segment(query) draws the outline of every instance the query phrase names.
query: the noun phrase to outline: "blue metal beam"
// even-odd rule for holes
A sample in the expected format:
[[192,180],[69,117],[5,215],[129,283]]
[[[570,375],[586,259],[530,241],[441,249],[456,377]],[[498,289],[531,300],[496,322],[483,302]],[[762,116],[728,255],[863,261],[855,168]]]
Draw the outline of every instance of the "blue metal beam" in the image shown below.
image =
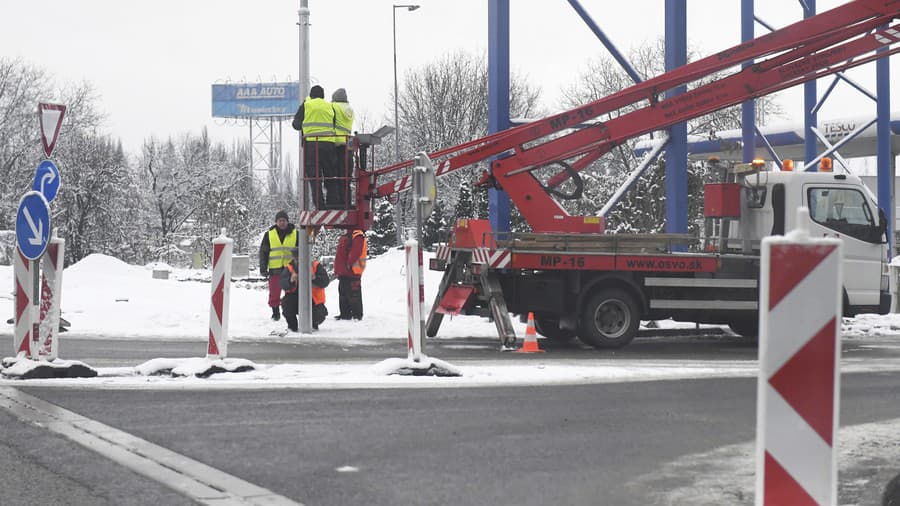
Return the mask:
[[[510,128],[509,96],[510,84],[510,36],[510,0],[489,0],[488,9],[488,133],[495,133]],[[489,191],[489,218],[494,232],[508,232],[510,228],[510,201],[506,192],[492,188]]]
[[[742,156],[744,162],[751,162],[755,154],[755,139],[756,127],[755,100],[751,99],[742,103]],[[755,12],[754,0],[741,0],[741,42],[751,41],[754,37],[755,22],[754,24]],[[742,68],[746,68],[752,65],[753,61],[747,61],[742,64]]]
[[[808,163],[816,158],[817,146],[817,139],[811,130],[817,126],[817,113],[815,107],[817,103],[817,87],[816,80],[812,80],[804,83],[804,104],[805,158],[805,162]],[[816,0],[801,0],[801,4],[804,9],[804,18],[808,18],[816,15]]]
[[635,83],[641,83],[643,80],[627,59],[621,53],[618,49],[595,22],[583,7],[578,0],[568,0],[570,4],[614,58],[622,67]]
[[[893,252],[894,234],[894,218],[895,210],[893,189],[896,173],[894,154],[891,150],[890,137],[891,132],[890,127],[891,112],[890,95],[890,58],[886,56],[876,61],[877,125],[877,190],[878,204],[886,213],[888,228],[888,242],[891,249],[889,251]],[[886,48],[878,51],[884,52]]]
[[[684,122],[670,128],[670,141],[666,151],[666,233],[686,233],[688,229],[687,168],[687,128]],[[665,71],[671,71],[686,64],[687,58],[686,0],[665,0]],[[679,95],[686,91],[686,85],[667,91],[667,98]]]

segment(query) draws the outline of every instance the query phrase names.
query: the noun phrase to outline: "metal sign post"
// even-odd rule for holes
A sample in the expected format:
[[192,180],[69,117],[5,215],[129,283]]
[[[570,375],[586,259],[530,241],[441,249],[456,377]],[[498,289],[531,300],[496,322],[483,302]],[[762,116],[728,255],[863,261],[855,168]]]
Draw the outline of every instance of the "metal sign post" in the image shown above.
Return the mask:
[[[417,255],[418,301],[418,311],[413,313],[417,315],[419,330],[418,336],[421,340],[425,334],[425,318],[421,315],[425,315],[424,297],[423,242],[423,221],[432,214],[435,201],[436,193],[435,171],[431,161],[425,152],[420,152],[415,156],[416,164],[413,168],[413,189],[416,197],[415,208],[416,228],[415,237],[417,243],[415,251]],[[408,270],[407,277],[416,274]],[[416,300],[409,303],[415,304]],[[406,246],[409,251],[409,243]],[[415,360],[418,361],[418,353]]]
[[[16,217],[16,236],[18,249],[24,259],[28,259],[32,277],[30,341],[28,345],[27,356],[32,359],[40,359],[41,280],[40,259],[47,249],[50,240],[51,226],[49,203],[56,197],[60,182],[59,169],[49,160],[45,160],[37,167],[33,184],[33,191],[29,191],[21,198]],[[38,109],[42,149],[47,157],[51,156],[57,142],[67,107],[60,104],[38,103]]]
[[30,358],[35,359],[39,358],[40,291],[40,264],[38,260],[45,251],[49,242],[51,223],[50,224],[49,204],[40,192],[32,191],[25,194],[20,201],[16,221],[16,235],[18,248],[24,257],[29,260],[32,277],[32,286],[31,337],[28,354]]

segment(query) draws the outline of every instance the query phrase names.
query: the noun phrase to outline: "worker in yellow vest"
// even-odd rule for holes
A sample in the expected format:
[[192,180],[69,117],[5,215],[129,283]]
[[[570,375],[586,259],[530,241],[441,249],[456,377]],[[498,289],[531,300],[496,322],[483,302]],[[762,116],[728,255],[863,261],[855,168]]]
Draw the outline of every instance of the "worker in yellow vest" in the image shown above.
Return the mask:
[[318,209],[325,209],[338,206],[341,194],[340,190],[335,188],[337,175],[334,158],[335,113],[331,103],[324,100],[324,88],[318,85],[313,85],[308,96],[298,109],[292,122],[292,127],[296,130],[301,131],[303,151],[303,164],[305,177],[311,188],[312,196]]
[[[299,304],[298,293],[298,273],[297,268],[298,260],[295,248],[292,260],[281,274],[280,283],[285,292],[282,302],[282,309],[289,330],[294,332],[298,331],[298,308]],[[311,269],[312,327],[317,331],[319,326],[326,318],[328,313],[325,303],[326,299],[325,290],[330,281],[327,271],[318,260],[313,260]]]
[[291,261],[291,250],[297,247],[298,241],[297,230],[294,224],[290,223],[286,212],[282,210],[275,214],[275,224],[263,234],[259,254],[259,269],[261,276],[268,277],[268,304],[272,311],[272,320],[277,321],[281,318],[279,310],[281,297],[281,288],[279,282],[279,276],[281,272]]
[[346,209],[348,202],[352,202],[350,188],[350,183],[353,176],[353,160],[352,153],[348,148],[349,141],[353,130],[354,112],[348,101],[346,90],[340,87],[332,94],[332,103],[335,114],[335,130],[336,134],[334,138],[335,150],[335,160],[338,178],[334,187],[340,197],[337,202]]

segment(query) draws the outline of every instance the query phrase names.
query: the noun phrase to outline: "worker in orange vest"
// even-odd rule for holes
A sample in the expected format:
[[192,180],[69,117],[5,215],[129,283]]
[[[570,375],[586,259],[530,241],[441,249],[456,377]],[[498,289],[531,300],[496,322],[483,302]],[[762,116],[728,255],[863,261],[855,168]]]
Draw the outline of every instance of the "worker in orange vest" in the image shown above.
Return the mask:
[[351,229],[339,239],[334,264],[334,271],[339,280],[339,301],[340,313],[335,319],[348,320],[352,319],[361,320],[363,316],[363,309],[361,291],[361,277],[365,269],[367,256],[367,239],[364,232],[358,229]]
[[[282,302],[282,311],[290,331],[296,332],[298,328],[298,276],[297,265],[298,261],[296,250],[294,250],[294,255],[291,261],[283,271],[280,278],[281,285],[285,292]],[[325,303],[326,298],[325,289],[330,281],[326,268],[317,260],[313,260],[311,268],[312,322],[314,330],[318,330],[318,326],[325,320],[328,313]]]

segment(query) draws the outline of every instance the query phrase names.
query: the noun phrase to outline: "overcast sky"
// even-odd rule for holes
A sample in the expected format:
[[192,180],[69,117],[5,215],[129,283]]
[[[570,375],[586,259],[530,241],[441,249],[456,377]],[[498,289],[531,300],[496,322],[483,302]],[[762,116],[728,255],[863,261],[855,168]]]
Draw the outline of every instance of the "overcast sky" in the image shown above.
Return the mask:
[[[211,118],[210,86],[215,83],[296,80],[298,73],[298,0],[156,0],[150,3],[107,0],[5,1],[0,19],[0,56],[19,57],[50,72],[60,83],[85,80],[93,84],[100,96],[100,107],[107,115],[106,131],[122,139],[127,150],[137,152],[143,139],[151,135],[164,137],[208,127],[215,140],[249,139],[248,129]],[[311,0],[310,66],[313,83],[323,84],[329,97],[335,87],[345,87],[359,118],[372,128],[382,124],[385,113],[393,108],[392,2],[384,0]],[[575,80],[587,60],[607,52],[565,0],[511,0],[511,57],[513,71],[522,73],[542,88],[545,105],[552,110],[561,88]],[[485,52],[487,47],[487,0],[414,0],[422,7],[414,12],[397,9],[398,67],[402,73],[453,51]],[[622,51],[663,36],[663,0],[631,0],[627,2],[580,0],[596,21]],[[703,56],[740,42],[739,1],[693,0],[688,2],[689,42]],[[819,117],[832,118],[874,112],[874,104],[843,84],[838,101],[825,107]],[[757,15],[773,26],[781,26],[802,18],[800,3],[782,0],[757,0]],[[874,92],[874,65],[850,74]],[[800,114],[798,100],[788,95],[781,100],[788,114]],[[843,3],[837,0],[817,0],[819,12]],[[900,62],[895,58],[891,69],[896,82],[900,77]],[[900,108],[900,91],[893,90],[894,110]],[[287,125],[285,144],[297,140]],[[766,32],[757,24],[757,36]]]

